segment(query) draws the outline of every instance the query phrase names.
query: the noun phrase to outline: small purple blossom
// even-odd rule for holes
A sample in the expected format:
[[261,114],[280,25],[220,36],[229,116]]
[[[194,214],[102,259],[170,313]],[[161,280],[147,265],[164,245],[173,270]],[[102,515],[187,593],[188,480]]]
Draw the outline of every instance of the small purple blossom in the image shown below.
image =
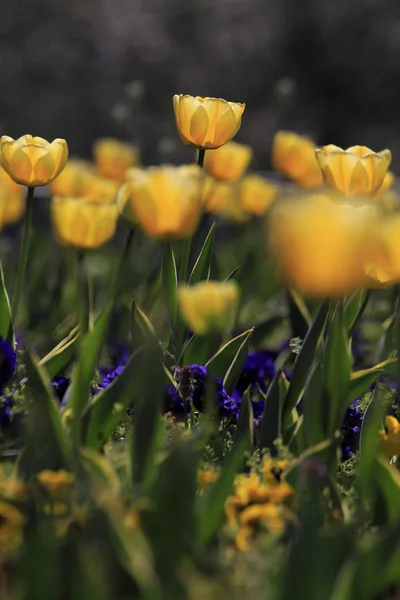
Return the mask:
[[246,360],[243,370],[236,387],[242,394],[251,386],[251,389],[259,387],[265,393],[269,385],[276,373],[275,362],[279,352],[267,350],[261,350],[249,354]]
[[341,428],[342,436],[342,461],[349,460],[351,453],[356,453],[358,449],[362,422],[364,414],[362,411],[357,408],[357,401],[354,401],[351,407],[348,408]]
[[0,338],[0,390],[3,390],[4,386],[9,382],[15,370],[16,364],[16,354],[13,348],[9,342]]
[[55,394],[59,401],[61,403],[68,388],[70,383],[70,379],[65,377],[57,376],[51,382],[51,384],[55,393]]

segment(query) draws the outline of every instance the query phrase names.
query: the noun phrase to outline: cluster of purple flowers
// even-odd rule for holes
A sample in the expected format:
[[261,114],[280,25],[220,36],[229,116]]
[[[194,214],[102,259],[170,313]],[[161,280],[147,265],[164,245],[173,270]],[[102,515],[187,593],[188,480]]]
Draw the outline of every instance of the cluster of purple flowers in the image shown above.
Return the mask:
[[357,408],[357,401],[354,401],[352,405],[347,409],[341,430],[342,438],[341,448],[342,452],[341,460],[344,461],[349,459],[352,453],[356,453],[358,449],[362,422],[364,414],[363,412]]
[[11,399],[4,396],[4,388],[11,379],[14,373],[16,366],[16,354],[10,343],[0,338],[0,418],[0,427],[7,427],[12,421],[12,410],[13,403]]

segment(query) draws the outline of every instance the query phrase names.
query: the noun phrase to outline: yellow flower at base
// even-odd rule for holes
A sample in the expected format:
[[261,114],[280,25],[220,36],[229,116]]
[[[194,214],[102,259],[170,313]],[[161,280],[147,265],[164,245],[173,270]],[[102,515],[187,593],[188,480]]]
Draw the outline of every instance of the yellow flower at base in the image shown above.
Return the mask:
[[122,182],[126,171],[130,168],[138,165],[140,161],[138,148],[130,143],[122,142],[113,138],[103,138],[96,141],[93,147],[93,153],[95,162],[101,175],[106,178]]
[[308,295],[315,296],[340,296],[365,285],[367,279],[364,266],[364,262],[370,231],[376,219],[376,209],[370,205],[347,204],[334,200],[326,195],[316,194],[305,198],[289,198],[276,202],[269,213],[267,232],[268,247],[286,284]]
[[372,287],[385,287],[400,282],[400,214],[390,214],[377,219],[369,237],[367,251],[367,255],[365,261],[365,271],[370,278],[369,285]]
[[239,202],[242,209],[249,214],[256,216],[261,216],[265,213],[275,200],[279,193],[279,187],[259,176],[251,174],[253,175],[248,175],[238,184]]
[[184,319],[192,330],[199,335],[204,335],[214,332],[224,332],[229,330],[233,327],[237,311],[239,299],[239,289],[237,285],[234,281],[230,281],[223,283],[216,281],[203,281],[191,286],[178,288],[178,301],[180,310]]
[[112,238],[115,233],[118,215],[118,208],[116,204],[106,204],[90,199],[87,200],[68,197],[56,197],[52,199],[51,209],[52,223],[58,239],[61,244],[72,246],[84,249],[97,248]]
[[325,184],[330,188],[346,195],[375,195],[383,183],[386,174],[390,166],[392,156],[390,150],[386,149],[377,153],[364,146],[353,146],[345,150],[337,146],[331,144],[323,147],[316,150],[316,156],[323,174]]
[[287,177],[294,180],[299,186],[308,189],[313,189],[320,188],[323,184],[322,174],[315,155],[316,146],[312,140],[306,137],[302,136],[290,131],[279,131],[274,138],[272,146],[272,165],[275,170],[282,173]]
[[173,105],[178,133],[185,144],[202,149],[216,149],[224,145],[234,137],[240,128],[242,116],[245,109],[245,104],[225,101],[219,98],[184,95],[173,95]]
[[32,187],[47,185],[57,177],[65,167],[68,157],[68,147],[65,140],[57,138],[50,143],[46,140],[40,137],[35,137],[27,134],[15,140],[8,136],[2,136],[0,140],[0,164],[8,174],[16,183]]
[[223,146],[216,150],[209,150],[205,155],[204,166],[208,173],[216,179],[220,181],[230,182],[234,182],[240,179],[246,171],[250,163],[253,152],[251,147],[246,145],[235,142],[228,142]]
[[4,186],[0,184],[0,229],[6,225],[16,222],[24,215],[26,202],[24,196],[20,193],[11,192]]
[[19,547],[22,542],[22,534],[24,522],[24,518],[21,512],[13,506],[5,502],[0,502],[0,556],[4,553],[14,552]]
[[389,458],[400,455],[400,425],[396,418],[388,415],[385,419],[385,424],[387,432],[383,430],[379,432],[380,438],[379,451],[385,455]]
[[138,223],[148,236],[163,240],[172,240],[190,237],[196,229],[202,212],[201,183],[201,169],[194,165],[186,165],[178,167],[166,165],[147,169],[136,169],[129,172],[129,179],[122,187],[118,196],[118,206],[123,217],[129,222],[134,224]]

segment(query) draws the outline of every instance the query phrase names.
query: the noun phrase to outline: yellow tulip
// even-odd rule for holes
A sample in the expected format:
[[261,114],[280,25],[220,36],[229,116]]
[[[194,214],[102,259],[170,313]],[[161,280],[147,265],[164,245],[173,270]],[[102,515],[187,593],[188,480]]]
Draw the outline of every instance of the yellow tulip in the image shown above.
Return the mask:
[[368,283],[372,287],[385,287],[400,282],[400,214],[391,214],[377,219],[371,232],[366,250],[365,268],[367,274],[372,280]]
[[51,210],[53,226],[60,243],[67,245],[85,249],[92,248],[97,248],[114,236],[118,215],[118,208],[116,204],[106,204],[90,199],[78,199],[70,197],[61,197],[55,196],[52,201]]
[[17,183],[31,187],[41,186],[46,185],[55,179],[65,167],[68,157],[68,147],[65,140],[57,138],[50,143],[45,139],[27,134],[15,140],[8,136],[2,136],[0,140],[0,164],[12,179]]
[[388,171],[385,176],[381,185],[374,198],[382,209],[387,212],[393,212],[400,204],[398,195],[392,188],[395,181],[395,175],[390,171]]
[[247,175],[238,185],[240,207],[249,214],[257,216],[263,215],[275,200],[279,192],[279,188],[274,184],[255,174]]
[[208,173],[216,179],[220,181],[230,182],[234,182],[240,179],[244,174],[248,167],[252,157],[253,152],[252,147],[235,142],[229,142],[216,150],[211,150],[205,154],[204,166]]
[[182,141],[186,144],[201,149],[216,149],[224,145],[235,136],[241,125],[241,119],[245,108],[245,104],[225,101],[219,98],[203,97],[187,95],[174,95],[173,104],[177,128]]
[[90,164],[85,161],[77,159],[73,159],[68,161],[62,173],[52,182],[51,187],[52,194],[55,195],[81,197],[88,195],[93,185],[96,176],[92,169]]
[[12,193],[4,186],[0,183],[0,229],[4,226],[18,221],[24,215],[26,202],[24,197],[18,190],[18,193]]
[[320,188],[323,183],[322,174],[315,155],[316,147],[313,141],[308,138],[289,131],[279,131],[274,138],[272,146],[272,165],[275,170],[282,173],[289,178],[294,180],[300,187],[307,189],[313,189]]
[[178,297],[179,307],[183,317],[191,329],[196,333],[200,335],[205,335],[214,332],[224,332],[229,330],[233,327],[237,311],[239,299],[239,290],[237,284],[233,281],[229,281],[224,283],[216,281],[204,281],[192,286],[179,288],[178,293]]
[[25,197],[25,188],[21,185],[15,182],[8,174],[4,169],[4,168],[0,166],[0,185],[6,188],[11,196],[16,196]]
[[286,284],[312,296],[340,296],[366,284],[366,276],[363,262],[369,238],[370,231],[376,219],[376,209],[370,205],[347,204],[333,200],[328,195],[317,194],[304,198],[293,197],[276,202],[269,213],[268,226],[268,235],[269,247]]
[[386,416],[385,420],[385,424],[387,432],[383,430],[379,432],[380,438],[379,450],[389,458],[400,455],[400,425],[396,418],[391,416]]
[[121,188],[118,199],[118,204],[121,214],[128,222],[137,223],[151,237],[164,240],[170,240],[183,238],[191,236],[197,227],[202,211],[201,184],[201,169],[195,165],[189,165],[177,167],[166,166],[138,169],[130,171],[129,180]]
[[205,212],[212,213],[218,213],[222,212],[231,199],[233,186],[227,183],[217,181],[210,176],[206,175],[204,179],[203,191],[204,207]]
[[369,195],[375,195],[381,186],[383,182],[390,165],[392,157],[390,150],[387,149],[377,153],[364,146],[354,146],[345,150],[337,146],[331,144],[323,147],[316,150],[316,156],[322,171],[324,180],[327,186],[348,196],[360,194]]
[[138,148],[132,144],[123,142],[113,138],[103,138],[96,141],[93,148],[94,159],[99,171],[100,175],[106,178],[122,182],[126,171],[130,168],[138,165],[140,161]]

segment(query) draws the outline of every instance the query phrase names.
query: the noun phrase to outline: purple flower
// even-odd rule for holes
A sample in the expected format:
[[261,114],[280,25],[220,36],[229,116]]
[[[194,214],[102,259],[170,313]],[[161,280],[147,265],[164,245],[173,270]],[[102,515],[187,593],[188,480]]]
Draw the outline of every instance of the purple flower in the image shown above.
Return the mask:
[[251,388],[257,388],[257,386],[265,393],[269,385],[276,373],[275,362],[279,352],[266,350],[261,350],[249,354],[246,360],[243,370],[236,387],[242,394],[251,386]]
[[0,338],[0,389],[1,391],[11,378],[15,370],[16,364],[16,354],[13,348],[9,342]]
[[61,403],[70,383],[70,379],[65,377],[57,376],[52,380],[51,384],[56,395],[60,403]]
[[124,368],[125,365],[120,365],[114,370],[110,372],[104,377],[100,387],[105,388],[107,388],[114,380],[117,377],[123,372]]
[[358,449],[362,422],[364,414],[361,410],[357,409],[357,401],[354,401],[351,407],[348,408],[341,428],[342,436],[342,461],[348,460],[351,453],[356,453]]

